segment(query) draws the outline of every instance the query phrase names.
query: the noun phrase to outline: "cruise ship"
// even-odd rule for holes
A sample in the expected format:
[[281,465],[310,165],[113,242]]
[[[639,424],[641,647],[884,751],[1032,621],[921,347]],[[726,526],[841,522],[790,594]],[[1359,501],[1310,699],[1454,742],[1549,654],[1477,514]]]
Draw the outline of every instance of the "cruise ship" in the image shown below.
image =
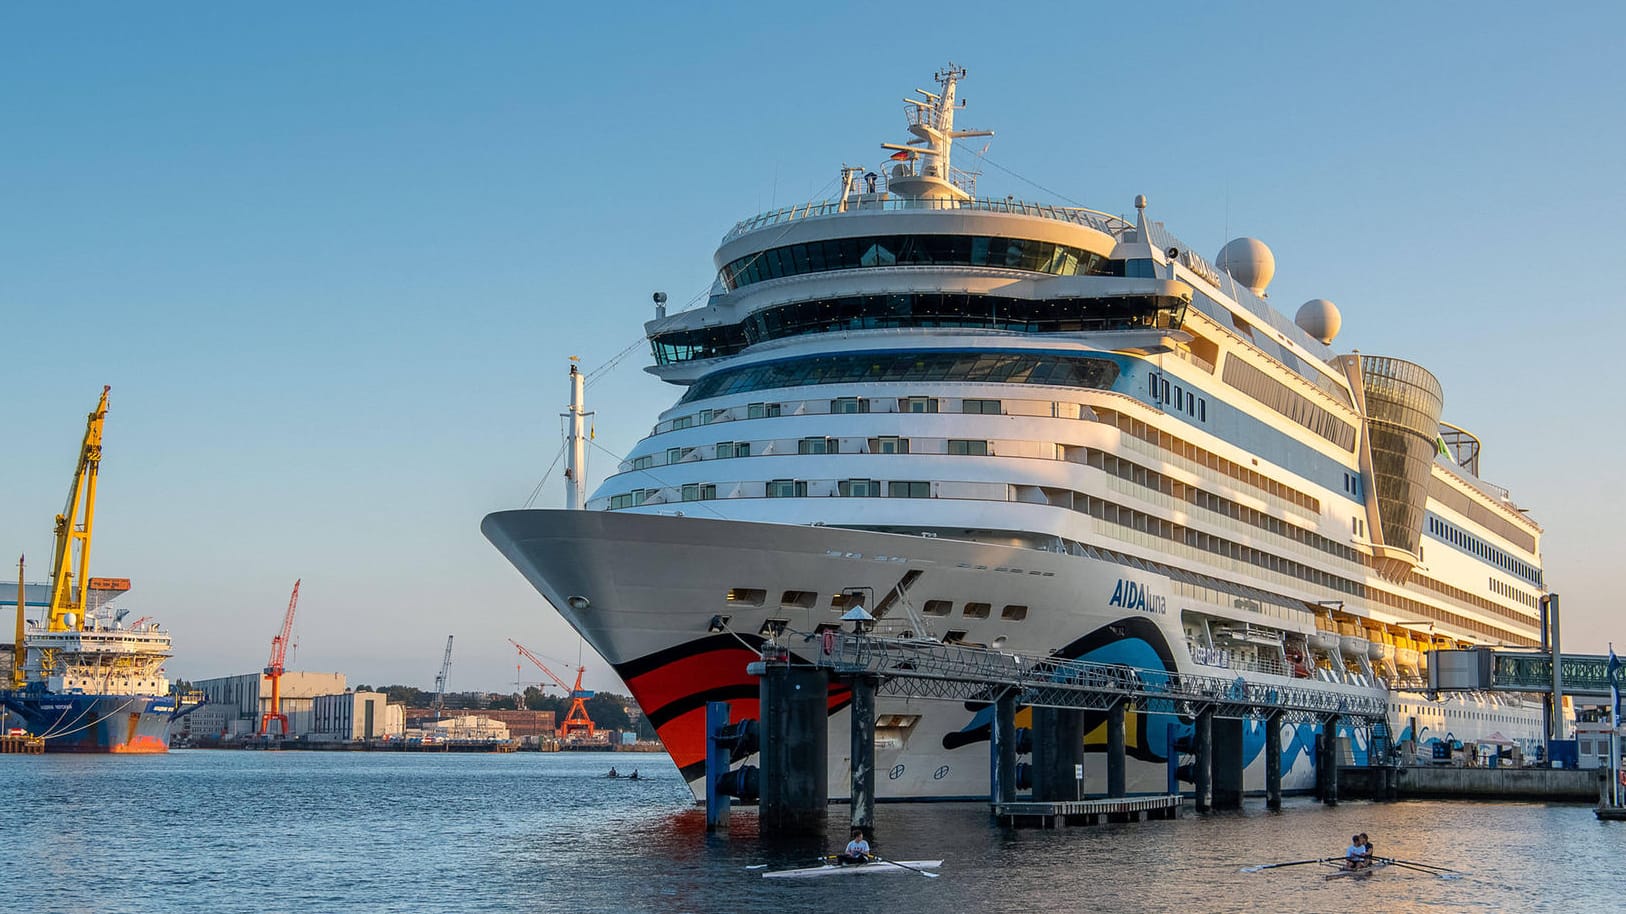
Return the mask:
[[[978,196],[963,139],[989,134],[956,126],[963,70],[950,65],[904,106],[908,136],[883,146],[881,166],[840,169],[832,198],[779,209],[735,224],[715,251],[716,281],[704,305],[668,315],[658,294],[649,371],[682,392],[590,499],[579,490],[567,510],[504,510],[484,518],[483,533],[621,675],[698,797],[703,791],[706,702],[727,699],[735,719],[757,717],[757,682],[745,669],[767,639],[806,654],[851,605],[864,605],[887,631],[1012,651],[1313,687],[1388,700],[1391,731],[1375,746],[1367,731],[1344,732],[1357,759],[1372,751],[1430,755],[1437,744],[1476,740],[1534,751],[1543,723],[1537,703],[1474,693],[1429,701],[1421,692],[1431,650],[1477,644],[1536,645],[1543,595],[1539,526],[1499,487],[1479,478],[1480,440],[1443,419],[1444,387],[1423,365],[1397,358],[1334,350],[1341,314],[1324,298],[1305,302],[1290,321],[1267,297],[1275,258],[1260,240],[1237,238],[1209,262],[1152,219],[1141,196],[1132,219],[1077,207]],[[987,797],[989,709],[981,705],[881,698],[875,712],[880,799]],[[1192,722],[1163,715],[1129,715],[1130,789],[1164,790]],[[836,683],[829,691],[831,794],[846,795],[848,694]],[[1284,732],[1283,784],[1290,790],[1313,786],[1313,726]],[[1263,723],[1246,724],[1247,788],[1263,788]],[[1104,725],[1088,719],[1088,786],[1104,772]],[[582,487],[578,435],[572,485]]]

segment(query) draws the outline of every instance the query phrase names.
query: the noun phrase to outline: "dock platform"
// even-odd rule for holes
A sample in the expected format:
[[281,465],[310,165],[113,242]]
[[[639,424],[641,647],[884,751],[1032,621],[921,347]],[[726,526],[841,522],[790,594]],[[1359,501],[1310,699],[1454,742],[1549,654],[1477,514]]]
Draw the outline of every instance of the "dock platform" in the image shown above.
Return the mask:
[[7,735],[0,735],[0,754],[44,754],[44,739],[40,737],[21,735]]
[[1019,801],[998,803],[993,806],[994,817],[1002,824],[1014,828],[1057,828],[1084,825],[1095,825],[1103,822],[1124,823],[1155,819],[1177,819],[1182,799],[1178,794],[1062,801]]

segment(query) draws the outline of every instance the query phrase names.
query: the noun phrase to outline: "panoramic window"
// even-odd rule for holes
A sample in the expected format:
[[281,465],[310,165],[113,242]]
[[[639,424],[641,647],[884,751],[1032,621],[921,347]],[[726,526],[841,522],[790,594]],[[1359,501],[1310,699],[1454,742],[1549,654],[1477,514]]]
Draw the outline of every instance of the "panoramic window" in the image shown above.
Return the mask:
[[[661,365],[732,355],[757,342],[815,333],[876,329],[926,327],[972,328],[1027,333],[1078,332],[1150,328],[1179,329],[1188,303],[1177,297],[1144,295],[1033,300],[967,293],[909,292],[847,296],[794,302],[761,309],[745,317],[741,323],[730,327],[666,331],[650,341],[656,362]],[[704,343],[695,342],[696,334],[704,334]]]
[[719,278],[730,290],[771,279],[836,270],[904,265],[949,265],[995,267],[1058,275],[1097,274],[1107,272],[1107,258],[1075,247],[1036,240],[981,236],[943,235],[906,235],[834,239],[777,247],[739,258],[722,267]]
[[[1117,363],[1105,358],[1046,355],[1024,353],[923,351],[882,353],[849,353],[817,356],[717,370],[691,385],[680,403],[736,393],[820,384],[930,381],[1029,384],[1109,390],[1120,374]],[[857,397],[831,400],[831,413],[868,413],[868,401]],[[999,400],[975,400],[967,411],[999,413]]]

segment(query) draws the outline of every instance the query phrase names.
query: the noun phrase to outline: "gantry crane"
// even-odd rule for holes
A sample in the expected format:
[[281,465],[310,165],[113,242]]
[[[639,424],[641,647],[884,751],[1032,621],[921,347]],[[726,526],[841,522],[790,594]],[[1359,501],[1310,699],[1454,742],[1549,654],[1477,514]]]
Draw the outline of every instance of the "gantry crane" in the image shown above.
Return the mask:
[[296,580],[280,632],[272,641],[269,661],[264,671],[271,681],[271,701],[269,709],[262,716],[259,732],[261,736],[267,735],[270,722],[276,720],[280,725],[280,735],[286,737],[290,731],[287,716],[282,713],[280,702],[280,681],[282,676],[299,594],[300,580]]
[[449,634],[447,640],[441,669],[435,680],[435,694],[433,706],[436,713],[437,723],[441,718],[441,713],[444,707],[444,694],[452,656],[453,640],[454,636]]
[[543,663],[540,658],[513,639],[508,639],[516,648],[519,654],[529,660],[557,684],[573,700],[565,719],[556,727],[562,737],[567,738],[576,730],[584,728],[589,738],[596,736],[596,728],[585,708],[585,699],[592,697],[594,692],[582,689],[581,682],[585,667],[577,667],[574,687],[570,686]]

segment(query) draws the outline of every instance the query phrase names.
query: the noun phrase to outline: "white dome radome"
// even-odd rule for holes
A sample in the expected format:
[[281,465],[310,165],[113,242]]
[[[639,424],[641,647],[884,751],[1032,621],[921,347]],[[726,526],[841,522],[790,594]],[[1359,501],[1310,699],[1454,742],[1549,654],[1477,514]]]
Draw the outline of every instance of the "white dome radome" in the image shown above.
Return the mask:
[[1274,275],[1275,261],[1272,252],[1263,242],[1254,238],[1245,237],[1235,239],[1227,243],[1216,258],[1216,266],[1247,287],[1257,295],[1263,296]]
[[1334,303],[1326,299],[1316,298],[1305,302],[1296,313],[1295,324],[1311,336],[1319,340],[1324,344],[1331,344],[1341,330],[1341,313]]

